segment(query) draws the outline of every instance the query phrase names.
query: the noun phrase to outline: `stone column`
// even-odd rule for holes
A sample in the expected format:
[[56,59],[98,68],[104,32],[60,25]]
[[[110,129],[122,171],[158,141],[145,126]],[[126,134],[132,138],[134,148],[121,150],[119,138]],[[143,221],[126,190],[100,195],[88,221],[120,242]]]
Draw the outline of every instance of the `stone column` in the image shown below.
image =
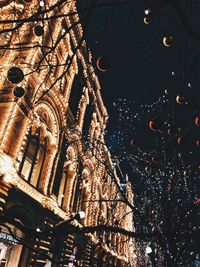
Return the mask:
[[[63,194],[64,196],[62,208],[68,212],[71,210],[71,201],[72,197],[74,180],[76,176],[77,172],[77,161],[75,156],[75,152],[73,148],[71,147],[70,146],[67,150],[67,160],[65,164],[64,165],[64,170],[65,174],[63,174],[63,182],[64,184],[62,186],[64,185],[63,190]],[[65,178],[65,182],[64,180]]]

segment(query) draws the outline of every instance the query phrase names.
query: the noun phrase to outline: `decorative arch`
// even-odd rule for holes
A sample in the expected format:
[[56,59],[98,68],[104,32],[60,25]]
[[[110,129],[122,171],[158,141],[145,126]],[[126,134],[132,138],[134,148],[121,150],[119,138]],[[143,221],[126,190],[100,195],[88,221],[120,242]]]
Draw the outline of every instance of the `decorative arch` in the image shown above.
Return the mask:
[[43,137],[47,137],[48,141],[50,144],[51,145],[57,145],[59,140],[58,141],[59,133],[59,124],[58,119],[55,113],[49,105],[48,103],[40,102],[35,108],[35,114],[37,118],[38,125],[37,126],[41,128]]
[[40,102],[35,108],[35,115],[37,119],[36,121],[41,132],[41,139],[46,139],[47,141],[47,146],[44,165],[43,171],[41,177],[38,188],[46,194],[47,194],[48,190],[49,181],[50,181],[51,172],[53,165],[54,159],[57,152],[59,142],[60,134],[59,120],[58,115],[52,107],[53,106],[49,102],[45,101],[46,102]]
[[22,162],[19,167],[19,172],[21,176],[35,187],[45,194],[47,194],[49,181],[50,179],[54,159],[57,151],[60,135],[60,118],[58,117],[58,113],[54,110],[51,103],[47,101],[42,101],[37,104],[34,109],[30,117],[30,121],[27,126],[27,130],[20,151],[18,159]]

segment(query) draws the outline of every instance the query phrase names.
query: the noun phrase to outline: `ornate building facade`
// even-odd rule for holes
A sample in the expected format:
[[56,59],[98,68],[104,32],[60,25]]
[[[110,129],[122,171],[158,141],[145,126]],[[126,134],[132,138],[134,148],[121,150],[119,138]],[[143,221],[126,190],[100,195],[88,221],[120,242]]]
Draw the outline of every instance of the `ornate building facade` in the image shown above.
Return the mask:
[[[1,266],[15,267],[36,266],[92,266],[96,267],[105,266],[134,266],[135,258],[133,240],[121,234],[106,231],[90,233],[64,233],[52,236],[51,231],[44,235],[35,235],[33,231],[39,232],[43,229],[53,229],[60,222],[68,219],[81,227],[104,225],[118,226],[129,231],[133,231],[133,214],[128,206],[123,202],[118,189],[121,185],[110,155],[104,141],[104,132],[108,115],[102,99],[100,85],[91,61],[91,54],[84,40],[84,35],[76,8],[75,1],[36,1],[0,1],[0,21],[8,21],[0,26],[0,130],[0,206],[2,230],[0,234],[0,258]],[[126,183],[123,187],[123,193],[133,205],[133,195],[127,178]],[[84,211],[86,217],[79,222],[75,218],[79,211]],[[17,227],[16,222],[24,226],[24,230]]]

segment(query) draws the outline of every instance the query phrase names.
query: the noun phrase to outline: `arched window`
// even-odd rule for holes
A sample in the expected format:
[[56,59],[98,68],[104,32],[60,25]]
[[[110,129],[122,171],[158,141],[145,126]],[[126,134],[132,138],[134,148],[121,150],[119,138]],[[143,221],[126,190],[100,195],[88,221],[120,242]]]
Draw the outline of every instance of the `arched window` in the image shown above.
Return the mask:
[[39,135],[30,135],[28,140],[27,145],[22,161],[20,169],[20,175],[27,181],[32,185],[37,188],[39,178],[40,178],[41,173],[45,157],[46,147],[46,142],[45,140],[42,144],[40,141]]

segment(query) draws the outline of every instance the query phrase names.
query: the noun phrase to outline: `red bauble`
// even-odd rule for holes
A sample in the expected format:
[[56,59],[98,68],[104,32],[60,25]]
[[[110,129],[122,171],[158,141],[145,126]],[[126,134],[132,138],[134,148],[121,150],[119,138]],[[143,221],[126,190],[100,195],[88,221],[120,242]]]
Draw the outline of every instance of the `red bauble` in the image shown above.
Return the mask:
[[200,203],[200,198],[197,198],[196,201],[196,203]]
[[200,139],[197,139],[195,142],[197,147],[200,147]]
[[160,124],[157,120],[153,120],[153,119],[149,121],[149,128],[154,131],[159,131],[160,129]]
[[185,144],[185,138],[180,136],[178,136],[177,138],[177,142],[180,146],[181,145]]
[[99,57],[97,60],[97,64],[96,62],[97,67],[99,70],[104,72],[108,70],[110,66],[110,62],[108,58],[104,57]]
[[195,118],[195,124],[198,126],[200,126],[200,116],[198,114]]

